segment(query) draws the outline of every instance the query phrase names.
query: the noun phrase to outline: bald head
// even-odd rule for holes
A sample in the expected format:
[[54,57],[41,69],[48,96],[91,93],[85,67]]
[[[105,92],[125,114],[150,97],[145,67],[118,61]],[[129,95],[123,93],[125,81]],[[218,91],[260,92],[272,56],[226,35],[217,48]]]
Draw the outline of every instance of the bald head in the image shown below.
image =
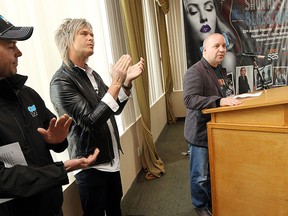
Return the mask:
[[218,33],[214,33],[205,38],[204,42],[203,43],[203,56],[208,62],[208,63],[214,67],[215,67],[220,64],[223,60],[226,53],[226,44],[225,39],[223,35]]
[[211,35],[207,36],[203,42],[203,49],[207,44],[211,43],[211,41],[215,40],[217,38],[223,38],[223,39],[225,43],[225,39],[223,35],[218,33],[213,33],[215,34],[209,34]]

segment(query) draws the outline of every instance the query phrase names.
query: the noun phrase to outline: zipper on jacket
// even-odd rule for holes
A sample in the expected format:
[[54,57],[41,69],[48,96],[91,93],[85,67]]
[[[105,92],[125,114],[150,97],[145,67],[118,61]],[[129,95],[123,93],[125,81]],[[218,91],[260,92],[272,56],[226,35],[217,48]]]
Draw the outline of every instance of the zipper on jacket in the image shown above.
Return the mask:
[[14,112],[12,114],[20,130],[24,141],[26,142],[26,137],[24,131],[23,131],[21,126]]

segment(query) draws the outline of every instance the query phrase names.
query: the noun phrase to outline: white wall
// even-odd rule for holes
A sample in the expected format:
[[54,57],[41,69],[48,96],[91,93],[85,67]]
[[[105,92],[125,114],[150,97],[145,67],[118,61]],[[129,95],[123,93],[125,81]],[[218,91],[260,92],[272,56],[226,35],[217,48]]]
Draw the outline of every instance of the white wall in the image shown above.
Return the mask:
[[171,95],[172,107],[175,117],[180,118],[184,118],[186,115],[186,109],[184,105],[183,98],[183,91],[174,91],[176,92],[172,92]]

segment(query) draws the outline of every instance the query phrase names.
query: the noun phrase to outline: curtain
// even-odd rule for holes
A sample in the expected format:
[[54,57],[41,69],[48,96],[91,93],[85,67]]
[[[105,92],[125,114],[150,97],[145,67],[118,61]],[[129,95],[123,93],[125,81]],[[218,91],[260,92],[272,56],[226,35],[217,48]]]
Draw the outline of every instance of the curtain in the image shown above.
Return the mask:
[[168,13],[169,9],[169,1],[167,0],[161,4],[160,5],[159,0],[157,0],[158,4],[158,6],[156,6],[158,25],[160,41],[160,47],[162,59],[162,64],[164,77],[165,95],[166,104],[167,116],[167,120],[168,124],[171,124],[176,123],[176,117],[175,117],[172,109],[171,100],[170,96],[173,91],[173,82],[171,72],[171,67],[169,51],[168,43],[167,30],[166,25],[165,14]]
[[166,14],[167,28],[168,36],[168,40],[170,52],[170,58],[172,71],[173,85],[174,91],[183,91],[183,76],[187,69],[186,56],[185,43],[184,34],[184,30],[182,5],[182,1],[177,0],[169,1],[169,13]]
[[[142,116],[141,118],[142,122],[143,134],[142,151],[141,160],[143,168],[146,172],[146,179],[153,179],[161,176],[165,171],[164,164],[160,158],[156,150],[151,131],[150,107],[149,102],[149,95],[148,74],[146,69],[142,75],[133,82],[135,86],[139,104],[140,111]],[[145,40],[144,33],[144,28],[142,10],[142,5],[141,0],[136,0],[132,1],[128,0],[121,0],[121,4],[126,25],[127,29],[127,39],[130,50],[131,56],[135,63],[142,57],[146,60]]]
[[[110,38],[110,44],[109,42],[111,53],[111,58],[110,63],[112,64],[116,62],[123,54],[128,53],[127,45],[125,39],[125,26],[123,23],[123,17],[121,11],[121,5],[120,1],[110,0],[102,1],[104,5],[103,11],[106,11],[107,29],[108,33],[106,38]],[[140,111],[138,105],[137,97],[136,95],[135,88],[132,88],[132,93],[133,97],[128,101],[121,115],[116,115],[115,117],[117,121],[118,128],[120,136],[125,132],[130,125],[137,121],[137,118],[140,118]]]
[[161,97],[165,94],[163,78],[161,58],[159,37],[157,23],[157,19],[155,11],[155,1],[142,1],[144,29],[145,33],[145,43],[146,53],[147,57],[146,66],[148,70],[149,82],[149,98],[150,106],[156,102]]
[[169,0],[156,0],[156,1],[161,9],[161,11],[162,11],[164,15],[168,13],[169,11]]

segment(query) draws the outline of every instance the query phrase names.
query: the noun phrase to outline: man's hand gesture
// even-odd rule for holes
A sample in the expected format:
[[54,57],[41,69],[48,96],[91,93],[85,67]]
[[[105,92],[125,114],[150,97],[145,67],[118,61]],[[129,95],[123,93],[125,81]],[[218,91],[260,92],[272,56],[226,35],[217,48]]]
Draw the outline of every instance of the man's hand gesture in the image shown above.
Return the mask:
[[56,118],[51,119],[48,129],[46,130],[43,128],[38,128],[37,130],[43,137],[44,141],[50,144],[57,144],[63,142],[67,136],[69,131],[70,126],[72,122],[72,118],[65,114],[64,113],[57,121]]
[[97,147],[94,151],[93,155],[90,155],[86,158],[73,159],[65,161],[64,164],[66,171],[69,172],[79,169],[87,168],[89,166],[93,164],[96,160],[99,153],[100,152],[98,148]]

